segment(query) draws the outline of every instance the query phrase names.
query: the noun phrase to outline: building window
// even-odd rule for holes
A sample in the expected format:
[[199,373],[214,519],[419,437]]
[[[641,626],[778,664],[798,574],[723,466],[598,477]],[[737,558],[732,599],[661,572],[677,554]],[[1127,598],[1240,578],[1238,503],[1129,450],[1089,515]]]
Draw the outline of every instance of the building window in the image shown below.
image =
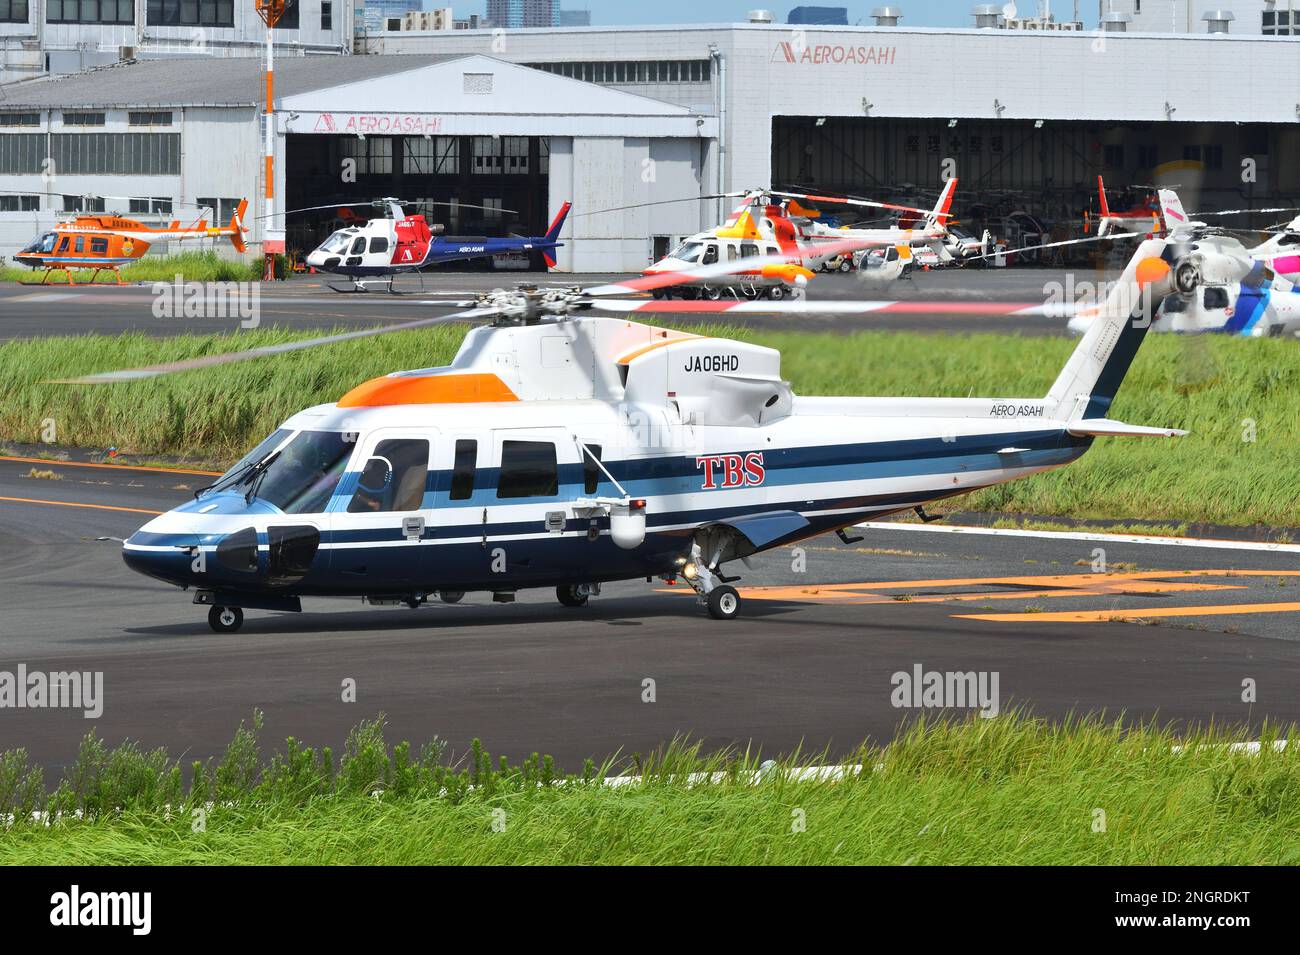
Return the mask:
[[197,201],[201,213],[206,215],[206,210],[211,210],[213,221],[222,224],[229,223],[234,217],[239,200],[234,198],[199,197]]
[[299,13],[301,5],[301,0],[290,3],[285,7],[283,14],[277,24],[275,29],[291,30],[295,30],[299,29],[300,21]]
[[1159,147],[1155,144],[1144,144],[1138,146],[1138,168],[1143,170],[1152,169],[1159,164]]
[[0,0],[0,22],[28,23],[28,0]]
[[159,197],[157,198],[133,198],[129,200],[129,212],[133,214],[150,215],[170,215],[172,211],[172,199]]
[[130,111],[128,115],[128,125],[133,126],[171,126],[173,121],[173,114],[169,111]]
[[341,144],[341,155],[346,159],[355,161],[355,170],[358,175],[388,175],[392,173],[392,139],[387,137],[365,139],[355,138],[344,139]]
[[686,82],[697,83],[707,83],[712,81],[712,60],[701,60],[632,62],[622,61],[592,61],[536,63],[524,64],[531,68],[588,82],[610,84]]
[[74,112],[64,111],[62,115],[62,121],[65,126],[104,126],[106,121],[105,112]]
[[0,127],[16,127],[21,126],[40,127],[40,114],[36,112],[10,112],[8,113],[0,113]]
[[62,195],[62,211],[66,213],[102,213],[106,211],[105,201],[102,197],[86,196]]
[[1122,144],[1107,144],[1103,146],[1103,160],[1104,168],[1108,170],[1122,170],[1124,167],[1124,148]]
[[484,175],[500,173],[502,160],[500,153],[500,140],[493,137],[473,137],[473,158],[472,173]]
[[[189,26],[234,27],[234,0],[148,0],[146,22],[152,26]],[[293,11],[296,25],[297,3],[290,5],[289,9]],[[289,16],[287,12],[281,23]]]
[[504,172],[508,174],[527,174],[529,170],[529,139],[525,137],[503,137],[504,151]]
[[40,211],[40,197],[36,195],[0,195],[0,212],[19,212]]
[[39,173],[43,171],[43,162],[45,158],[45,138],[43,134],[9,134],[0,135],[0,173],[9,174],[20,174]]
[[180,135],[175,133],[132,133],[128,134],[72,133],[51,136],[54,167],[60,174],[160,175],[178,175],[180,171]]
[[322,0],[320,12],[320,29],[325,32],[332,31],[332,3],[327,0]]
[[48,0],[46,16],[46,23],[116,24],[130,24],[134,23],[133,0]]
[[539,167],[538,171],[541,176],[549,175],[550,141],[549,137],[538,137]]
[[420,137],[405,137],[403,144],[403,170],[404,174],[423,175],[456,175],[459,171],[459,139],[455,137],[438,137],[427,139]]

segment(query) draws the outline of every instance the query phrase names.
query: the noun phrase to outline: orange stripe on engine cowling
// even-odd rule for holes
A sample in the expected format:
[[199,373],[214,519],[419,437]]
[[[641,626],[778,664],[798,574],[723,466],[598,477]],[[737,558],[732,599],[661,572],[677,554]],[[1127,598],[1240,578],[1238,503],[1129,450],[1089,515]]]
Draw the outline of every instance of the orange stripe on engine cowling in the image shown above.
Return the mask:
[[[666,346],[703,337],[689,333],[681,333],[662,331],[662,338],[645,345],[636,347],[620,355],[616,360],[616,364],[625,365],[645,354]],[[697,304],[712,306],[719,305],[723,308],[733,307],[734,302],[722,302],[716,303],[703,300]],[[701,308],[701,310],[712,310],[707,308]]]
[[469,403],[518,401],[517,397],[498,376],[491,374],[455,374],[445,375],[402,377],[383,377],[370,380],[351,390],[338,401],[338,407],[370,407],[413,404]]

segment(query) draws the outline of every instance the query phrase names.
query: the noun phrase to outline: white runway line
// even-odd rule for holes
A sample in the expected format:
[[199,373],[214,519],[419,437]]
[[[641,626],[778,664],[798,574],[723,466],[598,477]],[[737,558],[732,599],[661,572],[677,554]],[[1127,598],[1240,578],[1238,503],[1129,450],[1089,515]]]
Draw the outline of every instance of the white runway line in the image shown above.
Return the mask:
[[1213,549],[1242,550],[1278,553],[1300,553],[1300,544],[1287,543],[1117,534],[1090,532],[1066,532],[956,525],[912,524],[888,522],[867,522],[854,525],[855,528],[977,535],[1042,538],[1046,539],[1188,547]]

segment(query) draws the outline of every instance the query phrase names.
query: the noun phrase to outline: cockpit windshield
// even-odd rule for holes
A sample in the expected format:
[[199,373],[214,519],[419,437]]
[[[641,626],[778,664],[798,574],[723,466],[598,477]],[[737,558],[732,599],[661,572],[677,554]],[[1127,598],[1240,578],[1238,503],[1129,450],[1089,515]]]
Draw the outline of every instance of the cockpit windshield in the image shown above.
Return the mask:
[[304,431],[299,433],[264,465],[252,484],[255,496],[290,514],[323,512],[340,480],[356,443],[356,434],[330,431]]
[[702,242],[688,240],[680,244],[669,256],[686,263],[696,263],[699,259],[704,250],[705,246]]
[[337,231],[324,241],[320,247],[321,252],[333,254],[341,254],[345,252],[351,239],[351,234],[345,231]]
[[19,254],[32,253],[37,253],[42,254],[52,252],[57,238],[57,233],[53,232],[49,232],[42,235],[20,251]]
[[280,429],[259,444],[215,483],[210,490],[243,490],[287,513],[320,513],[324,511],[339,482],[356,443],[356,434],[331,431],[300,431],[285,443],[292,431]]

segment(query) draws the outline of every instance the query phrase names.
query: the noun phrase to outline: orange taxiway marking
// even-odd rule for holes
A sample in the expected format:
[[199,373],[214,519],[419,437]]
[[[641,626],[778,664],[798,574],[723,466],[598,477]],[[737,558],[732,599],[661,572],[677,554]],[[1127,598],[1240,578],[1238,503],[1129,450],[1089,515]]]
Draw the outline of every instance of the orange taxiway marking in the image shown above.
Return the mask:
[[41,458],[16,456],[0,456],[0,461],[41,464],[51,467],[67,467],[96,468],[127,471],[141,471],[165,474],[186,474],[218,477],[224,472],[192,469],[152,467],[143,466],[105,463],[64,461]]
[[10,502],[82,508],[156,515],[161,515],[161,511],[115,506],[75,502],[9,497],[0,496],[0,502]]
[[1022,613],[1002,614],[958,614],[953,617],[996,622],[1094,622],[1131,621],[1157,617],[1169,617],[1276,613],[1300,611],[1300,602],[1263,603],[1149,608],[1100,611],[1070,611],[1026,614]]

